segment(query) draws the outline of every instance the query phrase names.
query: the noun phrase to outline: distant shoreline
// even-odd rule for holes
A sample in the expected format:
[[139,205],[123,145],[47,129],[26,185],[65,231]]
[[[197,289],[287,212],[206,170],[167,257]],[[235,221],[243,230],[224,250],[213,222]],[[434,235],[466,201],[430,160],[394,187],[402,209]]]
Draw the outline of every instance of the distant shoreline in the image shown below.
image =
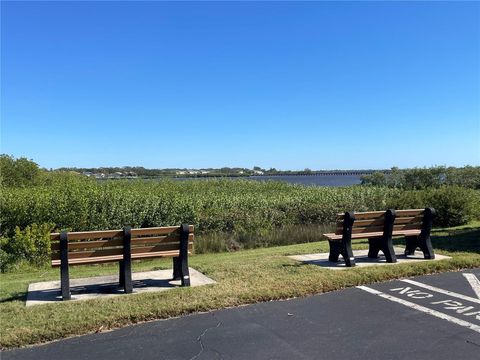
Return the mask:
[[207,178],[251,178],[274,177],[284,177],[307,176],[359,176],[370,175],[376,172],[380,172],[386,174],[390,173],[390,170],[371,170],[364,171],[358,170],[347,170],[343,171],[331,171],[309,172],[283,172],[259,174],[225,174],[219,173],[197,174],[175,174],[151,176],[131,176],[111,177],[107,176],[103,178],[99,178],[100,180],[133,179],[149,179],[153,180],[158,179],[184,179]]

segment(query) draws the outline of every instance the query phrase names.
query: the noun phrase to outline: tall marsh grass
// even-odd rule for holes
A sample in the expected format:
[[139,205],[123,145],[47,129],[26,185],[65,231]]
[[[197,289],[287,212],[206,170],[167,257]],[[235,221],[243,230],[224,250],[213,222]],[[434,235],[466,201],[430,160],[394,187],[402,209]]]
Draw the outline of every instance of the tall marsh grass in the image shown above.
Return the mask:
[[[153,181],[111,181],[99,182],[77,176],[59,177],[47,185],[32,186],[20,188],[1,187],[0,208],[0,231],[1,257],[6,258],[5,250],[17,248],[16,238],[22,238],[24,244],[36,244],[35,239],[26,240],[28,227],[36,224],[46,229],[81,231],[122,228],[127,225],[138,227],[168,226],[184,223],[195,224],[197,237],[196,246],[197,252],[233,251],[238,249],[282,245],[320,240],[321,234],[329,229],[337,213],[349,210],[361,211],[382,210],[389,208],[415,208],[433,206],[438,210],[437,226],[453,226],[465,223],[479,216],[480,191],[452,186],[431,189],[407,191],[393,188],[368,186],[332,187],[308,187],[272,181],[266,182],[223,179],[176,181],[171,180]],[[34,249],[35,253],[44,253],[39,249]]]

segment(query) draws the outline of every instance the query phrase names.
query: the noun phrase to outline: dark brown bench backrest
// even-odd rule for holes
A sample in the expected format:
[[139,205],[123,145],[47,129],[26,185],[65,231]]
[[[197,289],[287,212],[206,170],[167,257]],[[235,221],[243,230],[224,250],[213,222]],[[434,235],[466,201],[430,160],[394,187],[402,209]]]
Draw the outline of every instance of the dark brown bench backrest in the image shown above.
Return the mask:
[[[370,212],[355,212],[354,214],[355,220],[352,227],[352,233],[367,233],[374,232],[383,231],[385,211],[374,211]],[[340,235],[343,233],[343,223],[345,214],[337,214],[337,223],[336,230],[335,234]]]
[[[352,234],[359,233],[366,233],[383,232],[384,228],[385,215],[386,211],[374,211],[370,212],[357,212],[353,213],[355,218],[352,228]],[[395,210],[396,217],[394,223],[393,231],[421,229],[424,211],[424,209],[413,209],[409,210]],[[338,214],[337,217],[335,234],[340,235],[343,233],[343,223],[345,214]]]
[[407,210],[395,210],[396,217],[395,218],[393,231],[414,230],[421,230],[424,217],[425,209],[411,209]]
[[[93,263],[95,259],[102,261],[108,256],[123,255],[123,230],[109,230],[105,231],[73,232],[67,232],[68,240],[68,259],[91,259]],[[176,226],[174,227],[160,227],[131,229],[131,252],[133,259],[136,255],[143,254],[174,256],[179,255],[181,227]],[[53,233],[50,235],[51,243],[51,260],[60,260],[60,233]],[[194,226],[190,224],[189,231],[188,248],[190,253],[193,248],[194,233]]]

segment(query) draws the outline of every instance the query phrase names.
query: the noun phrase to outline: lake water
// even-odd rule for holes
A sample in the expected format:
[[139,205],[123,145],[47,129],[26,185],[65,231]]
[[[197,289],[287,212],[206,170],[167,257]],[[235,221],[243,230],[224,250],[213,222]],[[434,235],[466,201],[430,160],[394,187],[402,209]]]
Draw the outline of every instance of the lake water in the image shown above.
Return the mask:
[[[286,175],[270,176],[266,175],[260,176],[238,177],[226,177],[222,179],[240,180],[239,179],[245,180],[264,181],[278,181],[309,186],[326,186],[333,187],[357,185],[361,183],[361,175],[302,175]],[[215,179],[215,177],[179,177],[174,179],[179,181],[200,180],[204,180]]]
[[309,175],[305,176],[299,175],[280,175],[278,176],[250,176],[248,179],[260,181],[266,181],[271,180],[278,181],[282,181],[290,183],[297,184],[313,186],[345,186],[356,185],[361,183],[361,177],[358,175]]

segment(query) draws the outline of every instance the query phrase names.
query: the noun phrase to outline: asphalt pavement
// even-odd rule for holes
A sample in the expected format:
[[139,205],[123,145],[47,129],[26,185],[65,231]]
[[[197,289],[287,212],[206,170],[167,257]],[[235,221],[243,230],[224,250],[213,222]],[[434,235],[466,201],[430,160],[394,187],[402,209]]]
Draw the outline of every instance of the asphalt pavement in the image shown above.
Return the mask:
[[1,358],[5,360],[78,359],[198,359],[330,359],[393,359],[446,359],[480,360],[480,268],[459,272],[425,276],[370,285],[303,298],[284,301],[275,301],[131,326],[109,332],[94,334],[58,341],[44,345],[3,352]]

